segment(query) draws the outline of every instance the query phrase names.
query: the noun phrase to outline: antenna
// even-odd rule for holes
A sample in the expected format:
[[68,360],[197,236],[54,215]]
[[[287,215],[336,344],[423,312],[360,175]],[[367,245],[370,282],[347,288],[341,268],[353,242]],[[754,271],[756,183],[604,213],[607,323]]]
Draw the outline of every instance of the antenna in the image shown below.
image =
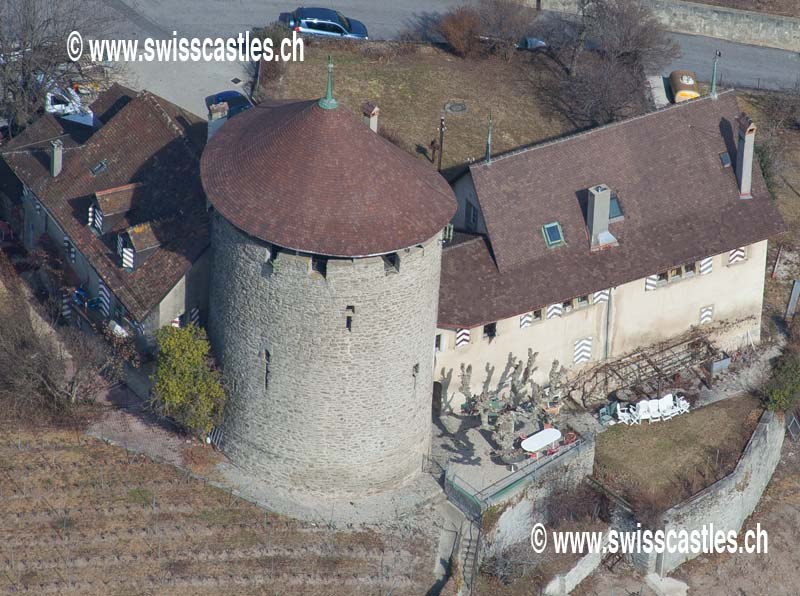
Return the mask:
[[490,111],[489,118],[488,129],[487,134],[486,147],[485,160],[487,164],[491,163],[492,137],[492,115]]
[[718,61],[722,55],[721,51],[717,50],[715,53],[713,64],[713,68],[710,95],[712,99],[717,99],[718,95],[716,90],[717,78],[717,69]]

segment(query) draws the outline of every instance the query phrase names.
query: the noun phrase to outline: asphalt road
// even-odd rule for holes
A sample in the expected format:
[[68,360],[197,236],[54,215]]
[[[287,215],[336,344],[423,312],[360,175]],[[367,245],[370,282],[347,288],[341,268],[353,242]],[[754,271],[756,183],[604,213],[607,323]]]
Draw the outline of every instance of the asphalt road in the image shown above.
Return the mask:
[[[113,22],[115,35],[127,38],[170,38],[174,31],[184,37],[232,36],[251,28],[277,19],[279,13],[295,9],[298,3],[269,0],[192,0],[191,4],[183,0],[100,0],[107,6]],[[671,64],[662,75],[676,68],[693,69],[701,80],[710,80],[714,52],[719,49],[723,55],[719,65],[720,80],[724,86],[764,88],[789,88],[795,85],[800,77],[800,55],[792,52],[733,43],[699,36],[672,34],[681,48],[682,56]],[[220,90],[235,87],[231,79],[247,79],[242,64],[160,64],[130,64],[126,70],[128,83],[136,87],[147,88],[200,115],[205,113],[204,97]],[[334,7],[346,15],[363,21],[368,27],[371,38],[390,38],[416,21],[428,18],[457,4],[460,0],[337,0],[314,0],[313,4]]]
[[771,89],[793,88],[800,78],[800,54],[787,51],[733,43],[712,38],[688,35],[672,34],[671,37],[680,45],[682,55],[669,66],[664,74],[679,68],[684,68],[695,71],[700,80],[711,81],[714,54],[717,49],[723,53],[718,65],[718,80],[725,86]]

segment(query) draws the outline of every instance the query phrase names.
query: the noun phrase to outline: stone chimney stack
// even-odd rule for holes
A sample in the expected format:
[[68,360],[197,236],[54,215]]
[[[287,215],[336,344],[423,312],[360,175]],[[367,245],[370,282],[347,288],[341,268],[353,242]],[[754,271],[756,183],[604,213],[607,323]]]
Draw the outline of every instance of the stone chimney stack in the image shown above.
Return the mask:
[[746,114],[742,113],[738,119],[738,142],[737,155],[736,174],[740,192],[740,198],[745,199],[752,198],[751,188],[752,186],[752,174],[754,154],[754,144],[757,128],[750,118]]
[[591,250],[597,250],[609,246],[613,246],[617,245],[617,240],[609,231],[609,216],[611,200],[611,189],[607,186],[602,184],[589,188],[588,193],[587,220],[590,237]]
[[207,133],[207,140],[209,140],[221,127],[228,119],[229,107],[227,102],[221,102],[216,104],[212,104],[209,108],[209,119]]
[[63,158],[63,142],[59,139],[51,141],[51,146],[50,173],[52,177],[56,177],[62,172]]
[[362,110],[364,123],[368,125],[373,132],[378,133],[378,119],[380,111],[377,105],[369,101],[367,101],[362,104]]

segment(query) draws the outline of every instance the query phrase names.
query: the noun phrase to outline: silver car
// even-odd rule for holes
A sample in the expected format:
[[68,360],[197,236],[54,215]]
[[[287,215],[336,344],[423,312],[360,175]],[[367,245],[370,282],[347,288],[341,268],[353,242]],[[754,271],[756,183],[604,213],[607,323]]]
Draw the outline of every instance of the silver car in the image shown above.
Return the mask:
[[333,37],[357,39],[368,39],[367,29],[363,23],[357,20],[348,18],[335,10],[323,8],[305,8],[301,7],[290,13],[280,13],[279,21],[298,33]]

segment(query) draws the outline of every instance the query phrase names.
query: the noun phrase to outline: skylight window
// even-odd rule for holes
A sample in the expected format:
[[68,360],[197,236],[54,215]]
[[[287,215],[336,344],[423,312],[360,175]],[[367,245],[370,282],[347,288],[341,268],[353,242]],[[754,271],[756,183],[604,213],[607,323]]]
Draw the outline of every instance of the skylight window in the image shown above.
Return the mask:
[[92,175],[96,175],[106,170],[107,166],[107,164],[106,159],[102,160],[97,164],[91,168],[91,171]]
[[564,244],[565,242],[562,229],[558,222],[553,222],[544,225],[542,229],[544,237],[548,247],[551,248]]

